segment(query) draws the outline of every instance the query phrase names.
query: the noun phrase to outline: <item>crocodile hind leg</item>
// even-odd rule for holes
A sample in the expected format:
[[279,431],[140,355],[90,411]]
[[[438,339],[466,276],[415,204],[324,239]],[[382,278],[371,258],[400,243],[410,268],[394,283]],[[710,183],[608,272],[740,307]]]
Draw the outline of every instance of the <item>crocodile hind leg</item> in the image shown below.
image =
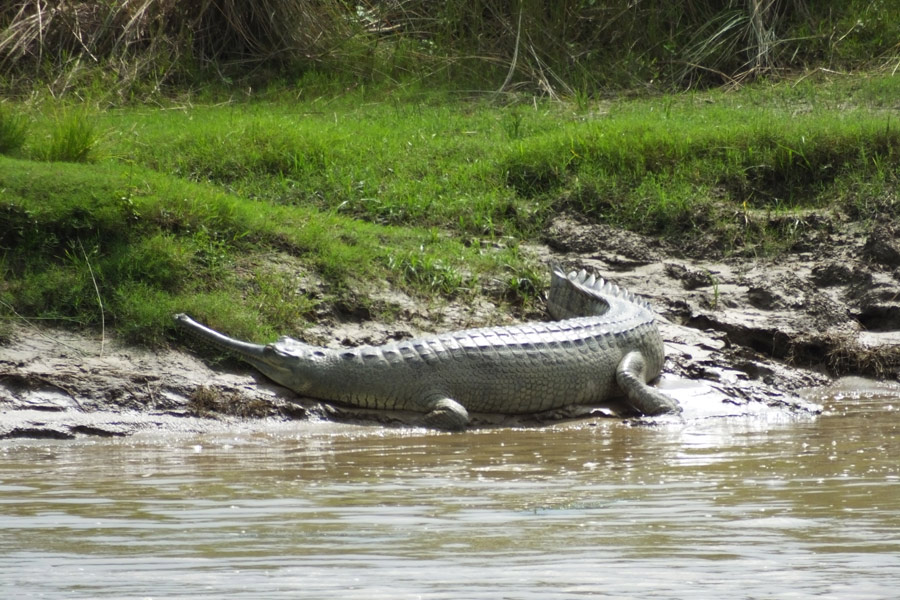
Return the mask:
[[465,408],[458,402],[449,398],[442,397],[427,403],[428,409],[424,419],[426,425],[433,428],[451,431],[458,431],[466,429],[469,419],[469,415]]
[[645,369],[645,360],[639,351],[632,351],[625,355],[616,368],[616,380],[619,386],[626,396],[628,403],[635,409],[645,415],[656,415],[668,413],[678,413],[683,412],[678,403],[664,394],[646,384]]

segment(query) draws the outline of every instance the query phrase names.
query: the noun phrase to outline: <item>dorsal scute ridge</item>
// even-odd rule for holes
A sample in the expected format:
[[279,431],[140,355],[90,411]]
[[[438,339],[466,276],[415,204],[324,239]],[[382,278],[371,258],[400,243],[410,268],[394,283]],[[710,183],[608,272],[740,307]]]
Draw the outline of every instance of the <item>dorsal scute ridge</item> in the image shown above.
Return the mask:
[[[578,272],[572,271],[563,276],[571,282],[574,286],[591,295],[606,295],[624,299],[628,301],[648,309],[651,309],[649,302],[637,296],[633,293],[621,287],[598,276],[590,275],[583,269]],[[560,267],[555,265],[553,268],[563,275]]]

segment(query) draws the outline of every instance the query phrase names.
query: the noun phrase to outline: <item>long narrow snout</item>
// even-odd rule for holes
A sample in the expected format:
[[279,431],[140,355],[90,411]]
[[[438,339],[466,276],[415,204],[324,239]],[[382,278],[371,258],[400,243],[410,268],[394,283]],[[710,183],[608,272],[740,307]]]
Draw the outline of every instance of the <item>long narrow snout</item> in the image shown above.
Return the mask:
[[180,313],[174,316],[176,323],[200,339],[209,343],[219,349],[235,353],[241,358],[251,361],[256,360],[263,360],[265,346],[246,342],[226,336],[195,321],[185,314]]

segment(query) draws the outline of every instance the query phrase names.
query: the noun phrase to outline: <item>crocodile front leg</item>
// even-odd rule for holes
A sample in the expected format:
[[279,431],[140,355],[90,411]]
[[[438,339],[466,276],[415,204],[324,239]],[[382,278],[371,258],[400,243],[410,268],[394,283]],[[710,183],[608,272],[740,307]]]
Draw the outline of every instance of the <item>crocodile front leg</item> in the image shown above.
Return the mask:
[[656,415],[668,413],[681,413],[682,409],[677,402],[646,384],[645,369],[645,361],[640,351],[632,351],[625,355],[616,368],[616,380],[619,386],[625,394],[629,404],[643,415]]
[[425,423],[428,427],[450,431],[458,431],[463,430],[468,426],[469,416],[467,410],[458,402],[449,398],[441,397],[430,401],[426,404],[427,408],[427,412],[424,418]]

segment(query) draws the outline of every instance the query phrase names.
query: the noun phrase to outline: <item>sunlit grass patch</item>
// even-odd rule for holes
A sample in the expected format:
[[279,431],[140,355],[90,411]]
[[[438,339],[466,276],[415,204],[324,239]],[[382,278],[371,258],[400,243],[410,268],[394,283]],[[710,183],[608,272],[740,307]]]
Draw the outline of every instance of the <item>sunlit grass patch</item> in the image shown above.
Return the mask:
[[868,178],[900,165],[900,128],[890,126],[889,116],[861,109],[796,114],[767,105],[735,105],[734,98],[711,106],[681,98],[623,105],[620,111],[611,110],[608,117],[585,123],[572,122],[555,131],[514,146],[505,158],[508,181],[521,195],[563,198],[566,207],[631,229],[652,233],[681,235],[700,229],[716,230],[719,226],[711,207],[729,212],[747,205],[757,208],[810,207],[822,205],[830,187],[848,173],[865,173]]

